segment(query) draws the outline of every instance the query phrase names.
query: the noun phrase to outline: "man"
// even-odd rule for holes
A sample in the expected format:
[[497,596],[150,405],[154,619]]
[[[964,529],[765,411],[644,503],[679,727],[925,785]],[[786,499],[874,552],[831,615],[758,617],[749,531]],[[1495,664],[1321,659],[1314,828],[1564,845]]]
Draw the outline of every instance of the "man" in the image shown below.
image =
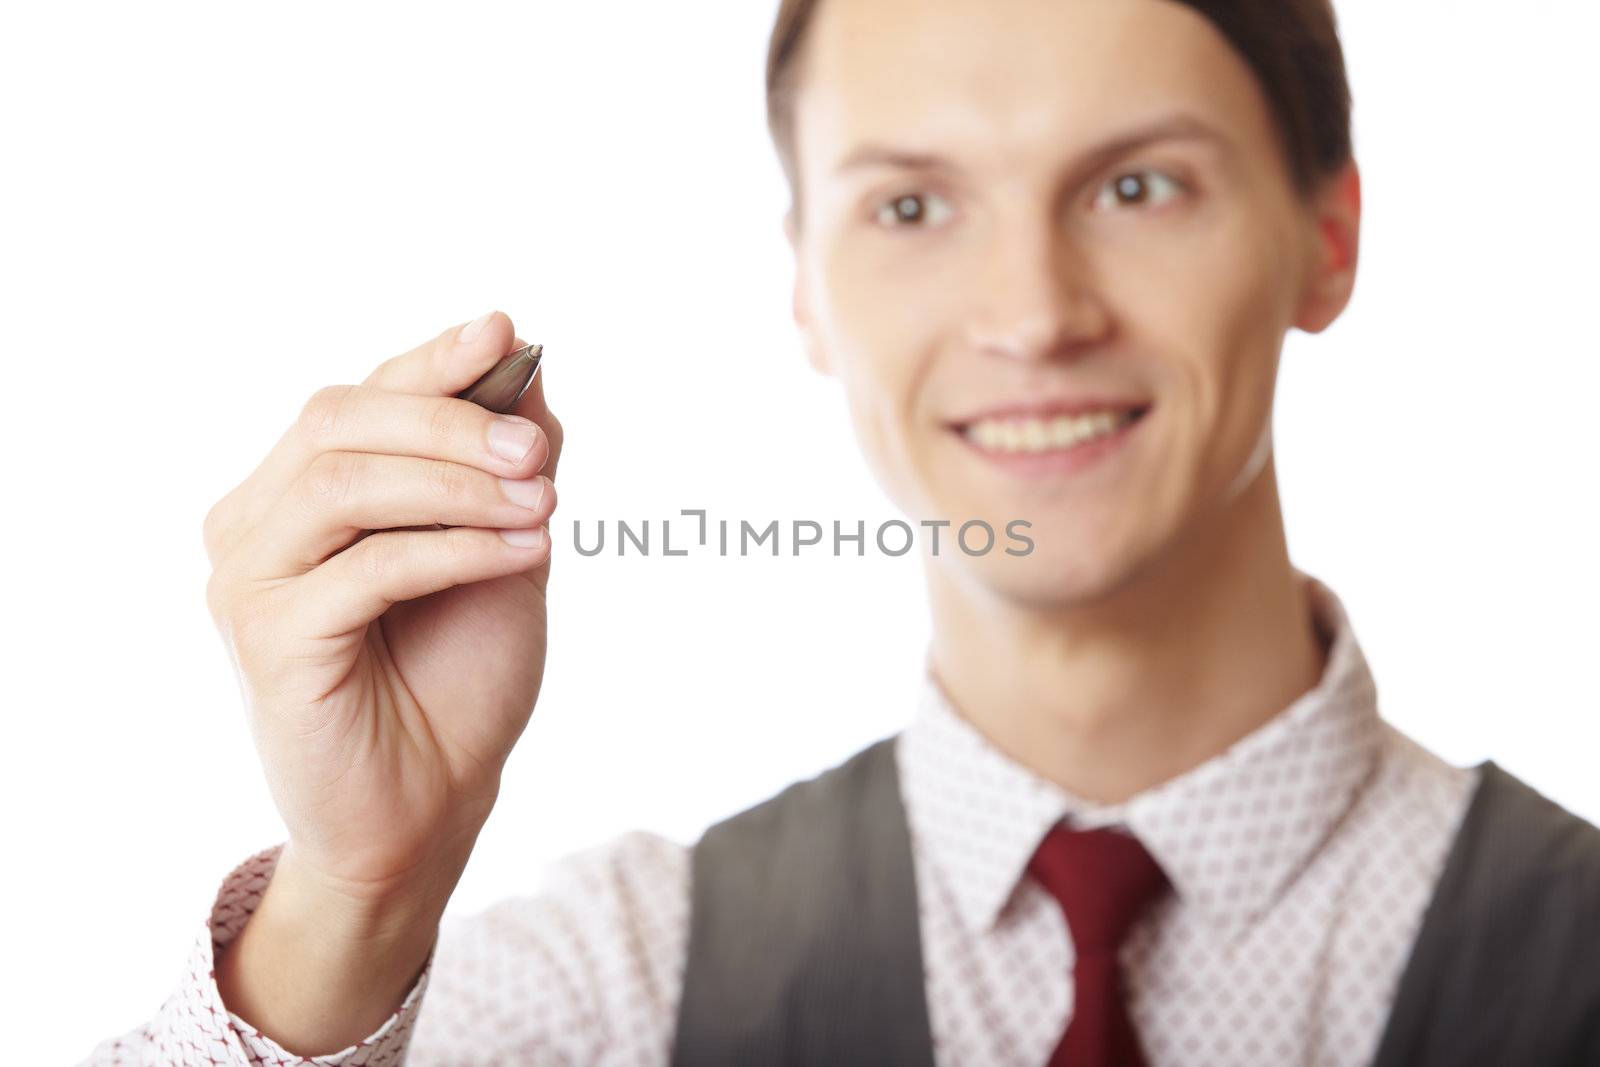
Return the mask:
[[[1323,330],[1353,291],[1361,205],[1333,14],[1322,0],[1190,3],[1167,0],[796,0],[781,7],[768,69],[772,127],[796,198],[785,224],[797,258],[795,314],[813,364],[841,380],[867,460],[898,504],[921,520],[1028,524],[1034,552],[926,556],[934,635],[914,722],[823,775],[710,829],[692,849],[640,832],[570,860],[542,894],[439,923],[539,687],[552,476],[561,432],[536,388],[517,423],[440,403],[516,343],[497,313],[381,366],[361,389],[319,396],[263,465],[208,516],[213,607],[246,676],[254,728],[290,840],[250,859],[228,877],[185,983],[147,1028],[96,1051],[97,1062],[266,1063],[325,1053],[324,1063],[863,1063],[1013,1064],[1575,1063],[1600,1054],[1600,982],[1589,950],[1600,933],[1600,834],[1494,766],[1452,767],[1388,726],[1342,602],[1288,559],[1273,462],[1271,420],[1278,357],[1288,329]],[[459,498],[440,505],[421,464],[459,465]],[[427,433],[450,411],[458,434]]]

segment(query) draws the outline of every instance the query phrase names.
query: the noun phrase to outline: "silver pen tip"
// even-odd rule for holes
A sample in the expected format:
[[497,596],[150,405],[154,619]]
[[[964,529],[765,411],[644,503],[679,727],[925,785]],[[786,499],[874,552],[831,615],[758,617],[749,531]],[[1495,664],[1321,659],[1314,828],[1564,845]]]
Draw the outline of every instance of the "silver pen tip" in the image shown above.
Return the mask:
[[508,413],[513,410],[532,382],[542,362],[542,344],[529,344],[507,354],[468,388],[456,394],[458,398],[466,399],[496,413]]

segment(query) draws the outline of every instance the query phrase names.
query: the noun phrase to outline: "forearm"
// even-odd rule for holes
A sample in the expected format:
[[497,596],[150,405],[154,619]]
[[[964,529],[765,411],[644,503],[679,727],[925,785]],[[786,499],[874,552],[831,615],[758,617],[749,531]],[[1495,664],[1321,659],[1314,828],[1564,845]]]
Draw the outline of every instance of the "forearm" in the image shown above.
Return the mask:
[[329,889],[297,864],[291,848],[286,848],[259,904],[239,934],[219,951],[216,963],[216,983],[227,1008],[292,1054],[312,1056],[334,1053],[368,1036],[396,1011],[421,972],[437,934],[439,921],[459,871],[434,878],[429,884],[373,900],[357,900]]
[[[222,881],[207,922],[198,930],[180,982],[150,1021],[97,1045],[83,1067],[254,1067],[311,1062],[329,1067],[486,1067],[514,1063],[667,1062],[680,991],[689,929],[690,850],[660,835],[635,831],[551,865],[537,894],[506,899],[475,915],[439,919],[433,914],[371,925],[360,959],[318,943],[321,925],[332,926],[314,892],[308,908],[287,845],[261,850],[236,866]],[[465,864],[429,864],[437,880],[429,899],[448,897]],[[260,948],[233,956],[247,930],[258,931]],[[270,890],[285,903],[272,905],[288,922],[261,911]],[[310,940],[312,946],[295,957],[283,947]],[[426,936],[395,938],[393,930],[422,929]],[[322,917],[316,924],[292,917]]]

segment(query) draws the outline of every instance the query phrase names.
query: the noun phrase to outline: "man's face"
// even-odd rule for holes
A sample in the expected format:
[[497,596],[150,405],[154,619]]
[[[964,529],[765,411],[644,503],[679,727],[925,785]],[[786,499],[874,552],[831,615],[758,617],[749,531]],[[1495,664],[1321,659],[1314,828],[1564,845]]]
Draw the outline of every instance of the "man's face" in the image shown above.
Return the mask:
[[[1281,341],[1291,324],[1319,330],[1338,312],[1308,297],[1318,246],[1316,216],[1297,199],[1267,103],[1249,68],[1211,24],[1187,7],[1154,0],[828,0],[810,30],[796,114],[801,199],[796,308],[814,363],[842,380],[867,459],[890,496],[916,519],[985,520],[999,537],[987,556],[968,558],[943,533],[939,552],[1014,598],[1063,603],[1103,594],[1231,508],[1270,454],[1271,410]],[[1007,556],[1006,524],[1016,518],[1031,521],[1032,555]],[[1110,155],[1097,153],[1106,144],[1161,126],[1169,132]],[[1108,422],[1064,418],[1086,401],[1120,427],[1096,441]]]

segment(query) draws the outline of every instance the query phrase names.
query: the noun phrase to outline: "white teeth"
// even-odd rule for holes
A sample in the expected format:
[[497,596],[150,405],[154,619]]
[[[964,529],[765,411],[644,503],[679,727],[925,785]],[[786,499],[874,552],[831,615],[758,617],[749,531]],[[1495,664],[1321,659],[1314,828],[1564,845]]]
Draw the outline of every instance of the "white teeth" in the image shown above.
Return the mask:
[[1101,411],[1078,416],[1065,415],[1046,418],[985,419],[967,425],[964,432],[968,439],[987,451],[1035,453],[1051,450],[1066,449],[1113,432],[1133,418],[1133,411]]

